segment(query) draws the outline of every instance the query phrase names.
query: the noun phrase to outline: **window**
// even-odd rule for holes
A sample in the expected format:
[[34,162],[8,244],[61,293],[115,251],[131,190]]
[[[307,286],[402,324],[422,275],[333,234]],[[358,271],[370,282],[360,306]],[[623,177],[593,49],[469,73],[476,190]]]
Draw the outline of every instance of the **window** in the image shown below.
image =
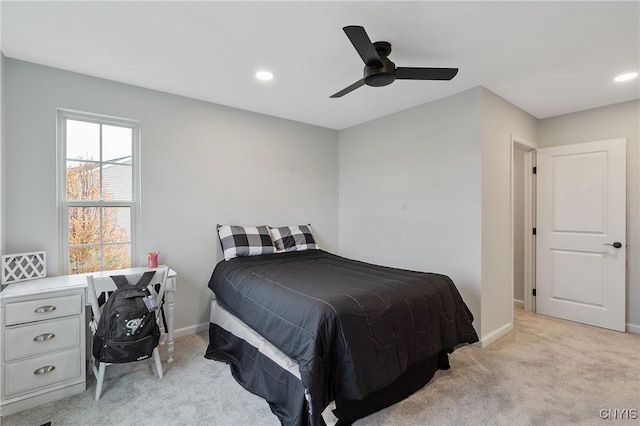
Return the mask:
[[138,202],[138,173],[139,159],[138,153],[139,127],[136,121],[63,110],[58,110],[59,181],[61,230],[61,268],[67,275],[131,267],[137,255],[136,250]]

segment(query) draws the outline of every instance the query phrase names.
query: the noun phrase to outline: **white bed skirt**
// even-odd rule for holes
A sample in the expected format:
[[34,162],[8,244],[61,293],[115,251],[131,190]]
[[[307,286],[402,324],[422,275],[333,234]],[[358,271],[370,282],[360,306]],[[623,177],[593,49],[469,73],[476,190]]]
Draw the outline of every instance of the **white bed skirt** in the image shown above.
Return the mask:
[[[210,322],[215,324],[243,340],[257,349],[261,353],[294,376],[299,380],[301,380],[298,364],[281,351],[250,327],[242,321],[218,304],[216,299],[213,299],[211,305]],[[335,425],[338,419],[332,412],[336,407],[334,402],[331,402],[322,413],[322,417],[328,426]]]
[[216,300],[213,300],[211,306],[210,322],[217,325],[245,341],[256,348],[261,353],[269,358],[281,367],[293,375],[299,380],[301,379],[298,364],[278,349],[246,324],[218,304]]

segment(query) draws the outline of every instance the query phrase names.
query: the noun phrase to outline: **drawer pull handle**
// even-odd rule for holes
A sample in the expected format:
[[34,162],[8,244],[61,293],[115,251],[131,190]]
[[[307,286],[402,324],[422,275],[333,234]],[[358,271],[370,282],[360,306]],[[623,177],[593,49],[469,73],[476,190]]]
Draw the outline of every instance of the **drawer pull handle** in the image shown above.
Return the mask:
[[50,366],[45,366],[37,369],[32,373],[35,375],[39,375],[49,373],[53,371],[56,367],[53,365],[48,365]]
[[42,306],[37,308],[34,312],[37,313],[46,313],[51,312],[56,310],[56,306],[50,305],[46,306]]
[[40,342],[50,340],[56,337],[57,336],[53,333],[44,333],[33,338],[34,341],[36,342]]

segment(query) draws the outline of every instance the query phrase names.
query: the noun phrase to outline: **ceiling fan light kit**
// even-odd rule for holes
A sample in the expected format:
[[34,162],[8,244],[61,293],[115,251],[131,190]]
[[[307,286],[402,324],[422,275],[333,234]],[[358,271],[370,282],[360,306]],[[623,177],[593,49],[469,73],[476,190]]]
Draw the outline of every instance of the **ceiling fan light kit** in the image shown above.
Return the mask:
[[331,99],[341,97],[364,85],[375,87],[386,86],[397,79],[418,80],[451,80],[458,72],[458,68],[437,68],[397,67],[388,57],[391,52],[391,44],[385,41],[371,42],[363,26],[345,26],[343,30],[364,62],[364,77],[342,90],[332,95]]

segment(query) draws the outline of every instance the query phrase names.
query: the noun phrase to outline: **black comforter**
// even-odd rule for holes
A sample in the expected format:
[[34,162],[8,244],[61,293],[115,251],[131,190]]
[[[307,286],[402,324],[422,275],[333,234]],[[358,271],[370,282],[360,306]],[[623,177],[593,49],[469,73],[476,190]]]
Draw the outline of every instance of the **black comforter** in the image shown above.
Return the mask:
[[219,303],[263,336],[287,355],[298,362],[302,381],[311,398],[311,423],[322,423],[318,417],[329,401],[336,400],[340,410],[340,401],[364,400],[368,396],[390,385],[414,366],[441,353],[451,353],[458,345],[479,341],[472,324],[473,317],[451,280],[445,275],[409,271],[373,265],[343,258],[320,250],[298,252],[238,258],[220,262],[216,267],[209,283]]

